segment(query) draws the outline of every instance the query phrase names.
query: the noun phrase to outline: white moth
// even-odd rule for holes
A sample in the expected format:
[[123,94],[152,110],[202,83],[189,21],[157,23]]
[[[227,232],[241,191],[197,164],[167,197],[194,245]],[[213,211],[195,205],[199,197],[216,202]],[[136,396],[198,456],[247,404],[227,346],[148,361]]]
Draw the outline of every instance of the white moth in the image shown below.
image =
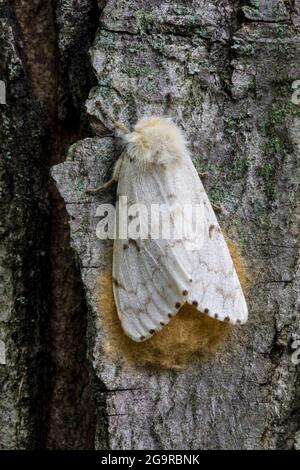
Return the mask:
[[[244,295],[228,249],[214,212],[189,154],[183,134],[171,120],[166,118],[152,117],[142,119],[134,126],[133,131],[123,134],[124,150],[115,166],[113,180],[118,181],[117,198],[127,197],[129,207],[134,204],[143,204],[151,214],[151,204],[162,204],[166,206],[189,204],[203,207],[203,228],[201,236],[197,238],[193,249],[188,246],[189,240],[183,236],[178,239],[173,238],[121,239],[117,237],[114,241],[113,258],[113,289],[117,310],[125,333],[135,341],[144,341],[163,328],[185,303],[193,304],[197,310],[217,320],[238,324],[246,323],[248,314]],[[121,205],[117,203],[117,220]],[[129,224],[134,217],[129,215]]]

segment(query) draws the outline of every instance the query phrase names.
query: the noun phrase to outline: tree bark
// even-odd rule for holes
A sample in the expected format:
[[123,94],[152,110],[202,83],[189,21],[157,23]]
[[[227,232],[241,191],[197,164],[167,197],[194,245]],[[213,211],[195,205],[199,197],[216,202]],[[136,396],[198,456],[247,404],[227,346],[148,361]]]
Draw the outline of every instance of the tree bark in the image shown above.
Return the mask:
[[[2,448],[64,448],[129,449],[299,449],[299,367],[292,360],[292,343],[300,336],[299,313],[299,188],[298,167],[300,118],[299,106],[292,101],[293,82],[299,79],[299,42],[300,2],[279,0],[203,0],[166,2],[109,0],[100,4],[101,18],[90,55],[96,78],[84,79],[89,45],[84,32],[95,35],[91,2],[58,2],[52,19],[56,25],[54,55],[60,63],[51,92],[56,101],[50,125],[42,112],[52,107],[34,87],[32,75],[24,73],[24,60],[15,44],[26,37],[15,29],[22,23],[16,9],[7,11],[6,2],[0,0],[6,35],[1,34],[10,83],[10,105],[1,116],[3,151],[7,158],[1,169],[3,228],[0,325],[0,338],[5,340],[9,361],[0,370],[3,399],[0,404],[1,444]],[[210,172],[205,187],[212,202],[221,203],[225,209],[219,220],[227,235],[238,244],[246,261],[251,280],[247,295],[250,313],[247,325],[230,330],[219,350],[201,357],[195,357],[182,369],[147,367],[111,358],[105,347],[105,303],[99,303],[99,280],[111,267],[112,244],[96,237],[97,205],[115,201],[115,189],[93,196],[87,195],[85,189],[104,182],[116,155],[113,139],[93,137],[87,129],[82,108],[90,89],[86,112],[110,125],[95,104],[99,100],[129,128],[143,115],[168,114],[184,129],[195,164],[199,170]],[[48,168],[57,162],[51,171],[62,199],[46,195]],[[70,240],[66,228],[57,236],[66,216],[63,201],[69,218]],[[64,162],[63,153],[69,144],[73,144]],[[81,50],[83,59],[76,62],[76,53]],[[59,429],[65,439],[54,438]],[[65,296],[67,300],[57,306],[58,299]],[[52,237],[46,237],[50,225]],[[78,424],[85,419],[83,430]],[[84,372],[75,374],[77,367]],[[52,281],[49,289],[49,271]]]
[[41,0],[26,1],[22,0],[0,1],[0,79],[6,84],[6,104],[0,104],[0,181],[1,195],[0,256],[1,260],[0,291],[0,336],[5,354],[5,364],[0,364],[0,448],[9,449],[61,448],[76,449],[93,447],[96,410],[91,395],[91,376],[86,358],[86,303],[77,264],[71,247],[65,206],[49,176],[50,166],[64,159],[66,150],[71,143],[89,134],[84,117],[83,106],[90,88],[95,82],[88,58],[88,51],[98,23],[99,11],[96,2],[87,0],[78,5],[77,1],[54,2]]

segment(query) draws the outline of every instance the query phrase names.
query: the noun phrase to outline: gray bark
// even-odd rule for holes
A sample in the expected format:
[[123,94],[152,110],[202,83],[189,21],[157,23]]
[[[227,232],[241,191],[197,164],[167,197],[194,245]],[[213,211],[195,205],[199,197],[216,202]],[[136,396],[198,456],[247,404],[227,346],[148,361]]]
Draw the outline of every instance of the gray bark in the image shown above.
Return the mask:
[[[75,108],[76,124],[51,161],[61,161],[65,146],[74,142],[65,161],[54,166],[51,172],[69,215],[70,241],[67,234],[50,247],[54,263],[69,256],[70,244],[80,265],[80,273],[75,264],[68,275],[63,266],[51,268],[55,284],[67,282],[62,290],[49,290],[56,300],[63,292],[69,300],[57,309],[49,309],[49,304],[41,293],[47,283],[40,252],[31,248],[37,242],[49,252],[49,241],[45,235],[49,220],[45,203],[45,180],[50,163],[45,163],[44,134],[48,128],[40,116],[39,102],[46,106],[42,96],[36,92],[33,98],[22,68],[22,60],[12,40],[8,38],[4,47],[11,72],[17,74],[16,101],[10,121],[10,135],[18,135],[18,147],[6,138],[5,153],[14,149],[13,157],[4,168],[18,183],[2,172],[5,189],[3,199],[4,240],[1,250],[3,262],[0,340],[5,336],[10,366],[0,366],[3,399],[0,404],[1,446],[5,448],[38,447],[87,448],[95,438],[95,449],[289,449],[299,446],[299,368],[291,360],[293,340],[299,335],[299,227],[298,168],[300,118],[298,106],[291,102],[293,82],[299,78],[299,38],[300,2],[279,0],[165,1],[109,0],[105,3],[91,53],[91,58],[98,84],[79,79],[76,52],[83,43],[86,26],[91,34],[90,17],[84,13],[92,3],[87,1],[78,10],[71,0],[56,10],[57,43],[61,64],[53,87],[57,103],[52,120],[69,124]],[[252,280],[247,295],[250,313],[249,322],[243,327],[230,330],[221,349],[209,355],[194,358],[181,370],[134,366],[109,358],[104,350],[103,307],[99,309],[99,278],[111,265],[111,243],[99,241],[96,236],[96,208],[100,202],[114,202],[114,190],[90,197],[84,190],[103,182],[116,155],[112,139],[92,137],[77,128],[85,121],[81,112],[88,88],[90,92],[86,105],[88,114],[103,119],[94,106],[98,98],[129,127],[144,114],[170,114],[186,133],[195,163],[200,170],[210,172],[205,186],[211,200],[225,206],[220,222],[226,233],[240,246]],[[40,363],[41,351],[51,390],[44,400]],[[44,310],[52,332],[49,345],[44,349]],[[65,370],[70,364],[83,370],[84,379]],[[24,284],[30,294],[30,304],[21,301]],[[5,9],[1,14],[11,31],[13,22]],[[53,437],[62,425],[64,432],[63,443]],[[86,318],[88,363],[84,362]],[[37,437],[40,429],[48,436],[42,444]],[[67,403],[68,420],[58,402]],[[81,275],[84,293],[78,295],[78,284]],[[87,419],[83,432],[78,425],[85,415]],[[21,88],[26,88],[26,96],[18,101]],[[24,115],[31,126],[24,132]],[[51,205],[56,207],[63,202],[54,198]],[[34,222],[21,225],[18,218]],[[69,330],[71,335],[67,341],[62,341]],[[67,357],[65,369],[60,357]],[[32,405],[39,402],[38,412]],[[59,219],[63,225],[65,212]],[[76,400],[68,399],[75,392]]]

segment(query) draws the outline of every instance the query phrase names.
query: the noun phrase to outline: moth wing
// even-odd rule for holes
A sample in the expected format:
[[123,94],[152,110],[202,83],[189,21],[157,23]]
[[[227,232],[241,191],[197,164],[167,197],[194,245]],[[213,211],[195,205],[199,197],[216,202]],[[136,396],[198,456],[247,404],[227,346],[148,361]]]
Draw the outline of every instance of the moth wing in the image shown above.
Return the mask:
[[[246,322],[248,313],[244,295],[226,243],[213,210],[197,173],[190,159],[165,169],[158,165],[153,165],[151,169],[142,174],[134,161],[130,162],[128,157],[123,164],[119,179],[118,196],[127,197],[128,207],[137,204],[143,204],[147,209],[149,215],[153,204],[165,205],[166,211],[162,217],[163,222],[168,217],[170,206],[187,204],[202,207],[201,229],[192,240],[184,234],[176,240],[163,238],[153,239],[116,239],[114,243],[114,259],[113,266],[114,292],[118,314],[126,334],[136,341],[144,340],[163,328],[185,302],[195,305],[198,310],[218,320],[239,323]],[[173,217],[170,217],[171,229],[175,230]],[[117,208],[117,219],[120,211],[120,204]],[[144,220],[138,219],[141,225],[145,224]],[[189,219],[185,219],[185,224],[189,225]]]
[[[117,309],[124,330],[134,341],[141,341],[147,339],[154,333],[162,329],[178,311],[186,300],[191,284],[191,279],[193,268],[193,262],[183,240],[166,239],[162,238],[155,239],[131,238],[121,239],[117,237],[114,242],[113,265],[113,283],[114,293]],[[122,196],[127,198],[128,208],[137,203],[145,206],[150,215],[152,204],[164,205],[165,210],[160,214],[163,222],[170,223],[170,229],[174,231],[174,221],[169,212],[170,205],[183,200],[184,196],[188,198],[190,193],[186,188],[186,184],[182,185],[184,178],[183,174],[176,180],[173,170],[154,165],[141,176],[135,162],[126,159],[121,170],[118,185],[118,197],[120,202],[117,206],[117,221],[121,210]],[[136,223],[136,218],[132,214],[130,223]],[[139,218],[139,222],[143,225],[144,221]],[[174,191],[174,183],[177,190]]]
[[248,311],[244,295],[227,245],[214,212],[197,173],[193,166],[193,170],[196,189],[195,194],[195,204],[201,204],[203,208],[203,223],[202,239],[198,248],[193,251],[193,272],[192,276],[193,280],[191,289],[188,296],[188,302],[196,306],[198,310],[218,320],[225,321],[235,324],[242,324],[246,322],[248,317]]

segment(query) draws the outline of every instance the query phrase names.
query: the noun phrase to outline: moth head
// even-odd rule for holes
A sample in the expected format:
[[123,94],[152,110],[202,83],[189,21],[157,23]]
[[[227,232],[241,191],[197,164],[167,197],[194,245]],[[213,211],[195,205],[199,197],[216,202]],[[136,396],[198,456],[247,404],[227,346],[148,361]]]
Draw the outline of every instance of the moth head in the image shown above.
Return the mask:
[[153,117],[145,117],[138,121],[131,132],[127,133],[123,137],[125,143],[128,156],[144,166],[151,164],[167,165],[172,162],[177,161],[189,155],[188,152],[185,139],[182,132],[170,118],[151,116]]

